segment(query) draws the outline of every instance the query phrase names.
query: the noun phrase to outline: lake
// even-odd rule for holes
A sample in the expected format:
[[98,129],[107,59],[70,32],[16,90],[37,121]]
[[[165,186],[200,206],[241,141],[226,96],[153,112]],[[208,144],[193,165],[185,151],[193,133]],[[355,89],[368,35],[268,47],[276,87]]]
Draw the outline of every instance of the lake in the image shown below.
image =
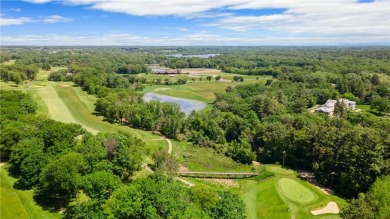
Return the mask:
[[168,55],[166,56],[170,56],[178,58],[190,58],[194,57],[199,58],[208,58],[220,55],[222,54],[207,54],[195,55],[191,55],[175,54],[171,54],[173,55]]
[[192,110],[199,111],[205,108],[206,104],[204,102],[182,98],[175,97],[164,95],[153,93],[146,93],[143,97],[144,101],[148,102],[152,100],[163,102],[170,102],[179,104],[182,111],[188,116],[191,112]]

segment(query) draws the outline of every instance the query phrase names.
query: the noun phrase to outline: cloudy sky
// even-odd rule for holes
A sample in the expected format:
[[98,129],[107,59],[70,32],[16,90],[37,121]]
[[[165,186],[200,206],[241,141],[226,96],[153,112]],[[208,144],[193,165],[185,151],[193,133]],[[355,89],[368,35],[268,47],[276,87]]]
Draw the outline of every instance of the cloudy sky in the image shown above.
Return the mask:
[[1,28],[1,45],[143,45],[236,45],[252,46],[273,45],[279,46],[320,45],[390,45],[390,0],[235,0],[22,0],[1,0],[0,24]]

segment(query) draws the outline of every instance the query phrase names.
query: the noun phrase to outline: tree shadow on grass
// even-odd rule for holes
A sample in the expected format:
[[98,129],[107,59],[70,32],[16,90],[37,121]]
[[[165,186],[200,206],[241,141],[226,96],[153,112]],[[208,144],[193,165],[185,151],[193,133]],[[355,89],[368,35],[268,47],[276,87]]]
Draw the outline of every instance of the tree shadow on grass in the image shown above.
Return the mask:
[[52,212],[57,212],[64,208],[64,207],[68,206],[69,202],[70,202],[70,198],[66,197],[57,196],[55,197],[47,195],[47,194],[36,191],[34,194],[34,200],[45,210]]

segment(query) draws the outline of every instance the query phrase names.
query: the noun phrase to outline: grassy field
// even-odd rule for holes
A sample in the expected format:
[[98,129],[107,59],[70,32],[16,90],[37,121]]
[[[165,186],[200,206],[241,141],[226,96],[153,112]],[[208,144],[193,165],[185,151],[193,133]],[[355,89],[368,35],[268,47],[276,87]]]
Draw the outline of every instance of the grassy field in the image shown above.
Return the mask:
[[12,187],[16,180],[8,175],[6,168],[4,166],[0,168],[0,186],[1,190],[0,197],[0,219],[27,219],[32,218],[47,219],[51,219],[62,218],[61,214],[44,211],[41,207],[37,205],[33,199],[33,190],[27,190],[24,191],[20,190],[16,190]]
[[193,146],[189,146],[182,152],[183,159],[182,164],[187,167],[191,170],[196,171],[204,171],[209,172],[218,171],[216,172],[242,171],[244,172],[251,171],[251,167],[248,165],[244,165],[234,162],[231,158],[227,157],[223,154],[216,153],[214,149]]
[[[147,85],[143,92],[152,92],[172,96],[202,101],[208,103],[212,103],[215,99],[214,93],[219,93],[224,92],[228,86],[234,86],[253,83],[264,83],[272,77],[266,77],[262,76],[258,77],[254,76],[248,76],[242,75],[246,81],[242,82],[218,82],[213,79],[211,81],[207,81],[205,76],[202,81],[198,81],[200,77],[192,77],[192,78],[187,75],[176,76],[173,78],[169,78],[170,80],[175,81],[180,78],[187,80],[187,84],[183,85]],[[153,80],[157,78],[161,78],[163,80],[169,77],[150,74],[148,75],[142,75],[139,77],[144,77],[149,80]],[[221,75],[224,80],[232,80],[235,75],[234,74],[220,73],[212,73],[214,74]],[[192,81],[193,78],[196,81]]]

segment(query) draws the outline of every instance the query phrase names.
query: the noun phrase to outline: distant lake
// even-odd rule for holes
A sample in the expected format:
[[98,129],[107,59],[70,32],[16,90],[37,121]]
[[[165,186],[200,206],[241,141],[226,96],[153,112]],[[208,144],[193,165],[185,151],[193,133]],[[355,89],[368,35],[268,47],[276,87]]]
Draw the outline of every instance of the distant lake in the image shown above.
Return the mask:
[[175,97],[164,95],[153,93],[146,93],[143,97],[144,101],[148,102],[152,100],[163,102],[170,102],[179,104],[182,111],[188,116],[191,112],[192,110],[199,111],[205,108],[206,104],[204,102],[182,98]]
[[190,58],[194,57],[201,58],[207,58],[217,56],[222,54],[209,54],[195,55],[191,55],[175,54],[171,54],[173,55],[168,55],[166,56],[170,56],[178,58]]

